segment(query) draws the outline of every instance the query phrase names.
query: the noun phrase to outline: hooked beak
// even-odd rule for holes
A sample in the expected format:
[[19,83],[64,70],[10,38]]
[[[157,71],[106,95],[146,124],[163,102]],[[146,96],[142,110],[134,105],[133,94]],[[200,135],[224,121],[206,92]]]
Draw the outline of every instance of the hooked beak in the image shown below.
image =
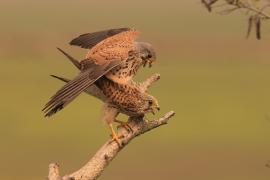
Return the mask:
[[149,66],[149,68],[151,68],[153,63],[154,63],[154,60],[150,59],[152,60],[148,60]]
[[144,61],[143,63],[143,67],[145,67],[147,63],[147,61]]
[[157,107],[152,108],[151,111],[152,114],[155,115],[155,110],[160,111],[160,107],[157,106]]
[[148,67],[151,68],[153,63],[156,62],[152,59],[148,59],[143,62],[143,67],[147,67],[146,66],[148,63]]

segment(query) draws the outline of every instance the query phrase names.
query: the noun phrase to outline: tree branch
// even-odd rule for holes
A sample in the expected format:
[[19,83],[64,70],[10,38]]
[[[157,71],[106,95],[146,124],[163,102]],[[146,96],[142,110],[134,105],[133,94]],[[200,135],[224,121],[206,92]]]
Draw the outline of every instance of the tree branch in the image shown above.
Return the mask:
[[269,10],[265,10],[270,7],[270,1],[268,0],[201,0],[202,4],[206,7],[209,12],[211,12],[213,8],[228,7],[228,9],[223,10],[218,14],[226,15],[230,13],[239,10],[237,11],[242,11],[246,14],[245,15],[249,16],[248,21],[247,35],[246,37],[248,38],[254,26],[256,37],[258,40],[261,39],[261,32],[262,20],[269,20],[270,18]]
[[84,166],[75,172],[70,174],[71,175],[66,175],[62,178],[60,177],[58,164],[53,163],[49,165],[49,172],[48,179],[51,180],[95,180],[101,175],[104,170],[117,155],[132,139],[153,129],[163,125],[167,124],[169,119],[175,114],[173,111],[166,113],[163,117],[157,120],[147,121],[142,118],[130,119],[129,118],[128,125],[133,129],[133,133],[122,127],[118,128],[118,135],[123,136],[122,143],[123,144],[120,148],[115,141],[108,140],[96,153]]

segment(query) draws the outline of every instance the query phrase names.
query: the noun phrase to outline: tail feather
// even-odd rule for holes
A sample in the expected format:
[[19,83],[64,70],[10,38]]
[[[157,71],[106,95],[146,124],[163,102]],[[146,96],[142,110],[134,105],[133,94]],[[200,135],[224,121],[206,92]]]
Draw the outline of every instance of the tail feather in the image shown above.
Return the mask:
[[67,57],[79,70],[81,69],[81,65],[80,62],[71,56],[63,50],[57,47],[57,49]]
[[53,75],[49,75],[52,77],[60,80],[64,82],[69,82],[70,80],[59,76]]

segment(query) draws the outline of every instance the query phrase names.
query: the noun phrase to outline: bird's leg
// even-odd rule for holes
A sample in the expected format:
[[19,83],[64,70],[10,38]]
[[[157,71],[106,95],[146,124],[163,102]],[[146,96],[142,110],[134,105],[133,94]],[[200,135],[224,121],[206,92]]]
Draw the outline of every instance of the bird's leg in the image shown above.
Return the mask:
[[129,122],[125,122],[115,119],[114,122],[118,123],[121,125],[117,126],[117,128],[122,127],[123,127],[128,131],[133,133],[133,129],[132,128],[128,123]]
[[111,124],[110,122],[109,126],[112,133],[111,135],[112,139],[111,142],[114,141],[119,145],[120,148],[122,145],[121,141],[120,140],[121,137],[119,137],[113,128],[112,122]]

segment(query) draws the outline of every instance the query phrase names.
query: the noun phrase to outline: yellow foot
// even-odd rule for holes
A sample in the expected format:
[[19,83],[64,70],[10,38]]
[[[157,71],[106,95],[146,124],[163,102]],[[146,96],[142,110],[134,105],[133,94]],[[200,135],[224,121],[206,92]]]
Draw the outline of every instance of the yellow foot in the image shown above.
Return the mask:
[[124,127],[128,132],[132,132],[133,133],[134,132],[132,128],[128,123],[129,122],[118,121],[120,120],[114,120],[114,122],[121,124],[117,126],[117,128],[122,127]]
[[114,140],[119,146],[120,148],[122,145],[122,141],[121,143],[120,138],[123,138],[123,136],[121,136],[119,137],[114,130],[112,124],[109,124],[112,134],[111,133],[112,140],[110,142],[111,144]]
[[123,136],[119,136],[115,135],[112,134],[111,136],[112,138],[110,142],[111,143],[115,141],[118,145],[120,147],[122,147],[122,143],[120,139],[121,138],[123,138]]

